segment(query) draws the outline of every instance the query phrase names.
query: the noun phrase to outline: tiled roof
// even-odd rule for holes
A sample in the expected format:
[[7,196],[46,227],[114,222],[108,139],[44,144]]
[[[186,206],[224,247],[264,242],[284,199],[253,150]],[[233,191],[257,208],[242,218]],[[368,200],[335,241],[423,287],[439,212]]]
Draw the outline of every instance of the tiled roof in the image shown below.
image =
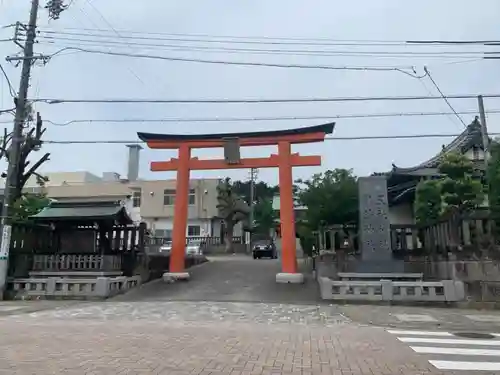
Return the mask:
[[432,168],[437,168],[444,154],[457,151],[463,153],[472,148],[477,147],[484,150],[481,132],[481,126],[477,118],[461,133],[461,134],[450,143],[448,145],[444,146],[440,153],[428,160],[415,166],[406,168],[401,168],[394,165],[392,170],[385,174],[396,174],[400,173],[402,174],[416,171],[421,169]]
[[47,222],[60,221],[89,221],[112,220],[120,221],[123,224],[128,224],[132,223],[132,219],[129,216],[123,204],[119,201],[82,202],[62,202],[52,201],[50,205],[37,214],[31,217],[36,221],[43,221]]

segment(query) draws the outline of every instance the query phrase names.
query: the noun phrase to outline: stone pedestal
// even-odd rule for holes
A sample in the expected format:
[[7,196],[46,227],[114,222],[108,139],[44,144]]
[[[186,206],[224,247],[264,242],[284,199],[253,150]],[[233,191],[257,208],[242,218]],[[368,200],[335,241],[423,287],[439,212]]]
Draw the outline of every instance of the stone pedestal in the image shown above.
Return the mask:
[[177,272],[179,273],[173,272],[165,272],[163,275],[163,280],[167,282],[171,282],[180,281],[182,280],[185,281],[189,280],[190,276],[191,275],[187,272]]
[[391,246],[390,223],[387,190],[387,182],[385,176],[371,176],[369,177],[362,177],[358,179],[359,203],[359,213],[361,261],[358,265],[357,272],[404,272],[404,263],[393,259]]
[[300,284],[304,282],[304,275],[300,273],[278,273],[276,276],[276,282],[279,283],[287,283]]

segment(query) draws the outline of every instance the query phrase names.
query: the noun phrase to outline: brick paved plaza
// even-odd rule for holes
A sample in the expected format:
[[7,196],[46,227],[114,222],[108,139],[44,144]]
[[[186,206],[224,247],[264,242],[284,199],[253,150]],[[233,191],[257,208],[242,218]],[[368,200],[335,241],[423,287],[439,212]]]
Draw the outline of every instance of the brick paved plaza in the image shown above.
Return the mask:
[[[449,366],[447,353],[457,340],[451,333],[439,331],[437,322],[444,321],[448,311],[455,315],[456,327],[470,330],[481,324],[482,330],[496,330],[500,321],[494,322],[495,314],[463,312],[457,310],[397,308],[362,306],[341,306],[311,302],[312,284],[303,286],[308,293],[296,292],[295,301],[283,301],[292,297],[273,283],[265,287],[265,280],[272,277],[276,264],[272,261],[257,262],[234,259],[227,262],[212,262],[193,271],[193,280],[183,284],[152,283],[133,293],[110,301],[81,303],[69,302],[8,302],[0,305],[0,374],[73,374],[83,375],[140,374],[323,374],[350,375],[493,374],[497,371],[439,371],[439,366]],[[465,355],[479,349],[485,354],[494,354],[500,343],[498,338],[485,344],[472,340],[458,346]],[[474,360],[495,363],[495,356],[472,357],[452,356],[462,366]],[[439,357],[428,352],[428,346],[436,346]],[[426,329],[429,317],[434,319],[434,325]],[[276,302],[271,302],[273,293],[277,293]],[[368,321],[372,310],[374,322]],[[384,316],[392,317],[386,322],[382,321]]]

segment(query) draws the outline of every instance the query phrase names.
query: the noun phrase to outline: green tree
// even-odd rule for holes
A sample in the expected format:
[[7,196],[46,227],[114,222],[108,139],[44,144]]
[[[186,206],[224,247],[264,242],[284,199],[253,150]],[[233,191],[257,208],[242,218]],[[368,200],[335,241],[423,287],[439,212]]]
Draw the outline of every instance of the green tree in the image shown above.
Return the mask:
[[490,210],[493,215],[495,223],[496,231],[500,231],[500,144],[497,139],[490,143],[490,157],[488,161],[487,175],[488,189],[488,198],[489,206]]
[[[267,183],[262,181],[254,182],[254,203],[259,202],[265,200],[271,200],[275,195],[279,193],[279,187],[267,184]],[[249,204],[251,200],[251,181],[241,181],[237,180],[232,183],[232,186],[234,193],[241,197]]]
[[254,214],[255,226],[254,231],[263,234],[269,234],[271,228],[275,227],[275,222],[277,215],[272,206],[272,199],[262,199],[255,204],[254,209]]
[[254,216],[254,223],[248,223],[253,232],[257,232],[263,234],[269,233],[270,229],[274,226],[274,222],[276,215],[272,207],[272,201],[275,195],[279,194],[279,187],[267,184],[268,183],[262,181],[254,182],[254,192],[253,203],[251,197],[251,181],[237,181],[232,182],[232,190],[236,195],[240,197],[249,205],[253,204]]
[[358,194],[357,179],[352,170],[340,169],[334,169],[318,174],[313,175],[311,179],[307,180],[298,180],[295,190],[296,196],[299,203],[307,207],[306,220],[311,230],[317,230],[321,224],[331,225],[336,224],[353,224],[358,222]]
[[230,179],[226,178],[223,182],[222,180],[217,187],[217,198],[218,202],[217,206],[218,210],[218,215],[224,222],[224,241],[226,249],[226,252],[233,252],[233,238],[234,226],[242,220],[245,231],[249,229],[248,220],[249,208],[245,201],[238,195],[234,191]]
[[442,212],[443,200],[442,201],[441,180],[421,180],[416,187],[416,193],[414,206],[415,216],[417,224],[423,225],[437,220],[440,216]]
[[30,216],[36,215],[42,210],[49,205],[50,199],[43,195],[28,194],[24,194],[15,202],[12,211],[12,219],[13,223],[19,223],[23,224],[31,222]]
[[479,176],[475,172],[472,161],[462,154],[457,152],[452,152],[444,155],[438,168],[438,170],[444,177],[441,182],[441,189],[445,211],[454,211],[462,213],[471,211],[475,209],[484,202],[484,187]]

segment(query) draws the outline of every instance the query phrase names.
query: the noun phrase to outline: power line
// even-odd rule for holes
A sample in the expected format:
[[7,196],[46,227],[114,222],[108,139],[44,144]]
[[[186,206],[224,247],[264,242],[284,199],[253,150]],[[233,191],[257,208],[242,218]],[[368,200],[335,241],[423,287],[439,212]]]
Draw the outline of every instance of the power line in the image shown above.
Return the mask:
[[[66,47],[70,43],[73,45],[87,47],[102,47],[103,44],[109,44],[114,47],[126,46],[130,47],[147,47],[153,49],[165,49],[171,51],[191,51],[214,53],[218,52],[233,53],[263,54],[274,55],[300,55],[324,57],[332,56],[361,57],[403,57],[426,58],[444,58],[469,59],[475,57],[483,57],[485,53],[491,53],[482,51],[446,51],[436,52],[408,51],[379,51],[337,50],[311,50],[303,49],[299,50],[295,49],[262,49],[246,48],[224,47],[216,47],[193,45],[195,46],[187,46],[171,44],[145,43],[125,42],[110,40],[98,40],[75,38],[53,37],[42,37],[38,38],[47,44],[58,45],[58,41],[62,41]],[[500,52],[490,52],[499,54]]]
[[[12,114],[15,109],[16,108],[11,108],[13,109],[1,110],[0,111],[0,115],[3,114],[7,113],[11,113]],[[10,123],[13,121],[0,121],[0,123]]]
[[[211,122],[243,122],[266,121],[281,121],[304,120],[318,120],[341,119],[379,118],[390,117],[405,117],[430,116],[453,115],[453,112],[404,112],[400,113],[375,113],[320,116],[285,116],[241,117],[218,117],[196,118],[165,118],[153,119],[149,118],[113,119],[86,119],[72,120],[64,122],[60,122],[44,119],[44,123],[49,123],[55,126],[68,126],[73,124],[90,123],[167,123],[171,122],[180,123]],[[456,113],[463,114],[477,115],[477,110],[469,110],[467,111],[461,111]],[[500,114],[500,109],[491,109],[486,112],[489,114]],[[11,121],[0,121],[0,123],[7,123]]]
[[[30,101],[49,104],[74,103],[105,103],[109,104],[128,103],[173,104],[171,103],[182,104],[228,104],[251,103],[295,103],[326,102],[345,102],[368,101],[399,101],[422,100],[442,100],[442,96],[373,96],[371,97],[329,97],[307,98],[279,98],[267,99],[263,98],[221,99],[132,99],[128,98],[122,99],[76,99],[54,98],[32,98]],[[457,95],[450,95],[444,96],[448,99],[476,99],[478,94],[461,94]],[[492,94],[482,94],[483,98],[500,98],[500,93],[494,93]]]
[[[115,34],[120,35],[113,26],[104,16],[99,10],[96,6],[93,5],[91,1],[87,0],[86,1],[86,3],[93,9]],[[141,84],[145,85],[145,83],[135,71],[135,70],[130,67],[127,67],[127,69]],[[91,19],[87,13],[81,8],[78,8],[82,13],[88,17],[91,22],[95,25],[95,24]]]
[[427,67],[423,67],[427,75],[433,84],[440,94],[443,99],[451,110],[453,111],[456,116],[460,121],[463,125],[465,129],[467,126],[463,120],[459,115],[451,104],[448,99],[441,90],[434,79],[432,77]]
[[[494,45],[500,42],[499,40],[464,40],[460,41],[454,40],[387,40],[361,39],[343,39],[321,38],[280,37],[258,36],[238,36],[222,35],[200,34],[171,33],[129,30],[117,30],[122,36],[122,38],[141,39],[148,39],[153,40],[153,37],[127,36],[123,34],[142,35],[153,35],[171,37],[176,38],[157,38],[157,40],[172,40],[189,42],[194,41],[198,41],[220,43],[242,43],[261,44],[291,44],[314,45],[313,42],[318,42],[318,45],[403,45],[407,44],[422,45],[469,45]],[[67,27],[62,30],[69,30],[84,31],[84,33],[42,29],[41,33],[82,36],[95,36],[106,37],[106,35],[100,35],[95,33],[106,33],[110,30],[103,29],[77,28]],[[211,39],[219,39],[217,42]],[[201,39],[199,38],[212,38],[210,39]],[[283,43],[289,41],[293,43]]]
[[[442,138],[457,137],[461,134],[412,134],[408,135],[397,135],[375,136],[362,136],[342,137],[330,136],[325,137],[325,141],[357,140],[371,140],[394,139],[406,139],[429,138]],[[145,142],[134,140],[46,140],[42,143],[51,144],[65,145],[80,144],[144,144]],[[490,133],[490,135],[500,135],[500,133]],[[200,142],[204,142],[202,139]],[[207,142],[211,142],[209,139]]]
[[15,98],[17,96],[16,93],[16,92],[7,74],[2,65],[1,63],[0,65],[0,70],[5,78],[9,87],[10,95]]
[[[400,68],[390,67],[358,67],[321,65],[289,64],[258,62],[246,62],[219,60],[198,59],[192,58],[173,57],[142,54],[134,54],[128,53],[97,50],[93,50],[75,47],[65,47],[51,55],[52,58],[63,52],[69,50],[78,51],[87,53],[108,55],[115,56],[130,57],[183,62],[190,62],[210,64],[244,66],[263,67],[286,68],[313,69],[326,70],[340,70],[363,71],[377,71],[381,72],[386,71],[394,71],[399,72],[414,78],[422,78],[426,75],[419,76],[408,72]],[[10,57],[8,60],[13,61],[19,59]]]

